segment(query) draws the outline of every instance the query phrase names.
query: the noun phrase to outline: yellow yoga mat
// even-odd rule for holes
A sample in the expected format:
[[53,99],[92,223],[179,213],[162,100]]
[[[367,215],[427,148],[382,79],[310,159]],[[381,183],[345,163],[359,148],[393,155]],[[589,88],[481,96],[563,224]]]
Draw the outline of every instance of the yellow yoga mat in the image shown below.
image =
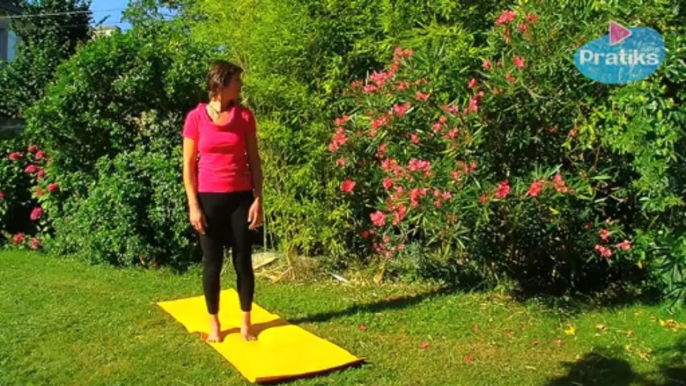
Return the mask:
[[[240,335],[240,311],[238,295],[234,289],[222,291],[220,297],[220,316],[224,338],[221,343],[208,343],[225,358],[246,378],[251,382],[268,382],[316,374],[359,363],[364,361],[338,346],[286,321],[254,304],[252,310],[253,333],[257,336],[257,341],[245,342]],[[207,334],[209,321],[203,296],[160,302],[159,306],[174,317],[178,321],[191,333]]]

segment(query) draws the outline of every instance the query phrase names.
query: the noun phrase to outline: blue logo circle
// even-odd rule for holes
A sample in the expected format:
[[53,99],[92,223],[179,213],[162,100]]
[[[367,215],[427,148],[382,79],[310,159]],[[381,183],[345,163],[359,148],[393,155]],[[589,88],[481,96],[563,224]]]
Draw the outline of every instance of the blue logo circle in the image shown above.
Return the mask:
[[609,34],[588,43],[577,50],[574,56],[575,65],[583,75],[598,82],[609,84],[623,84],[644,79],[656,71],[663,62],[665,55],[665,45],[662,36],[655,29],[644,27],[637,27],[627,28],[611,21]]

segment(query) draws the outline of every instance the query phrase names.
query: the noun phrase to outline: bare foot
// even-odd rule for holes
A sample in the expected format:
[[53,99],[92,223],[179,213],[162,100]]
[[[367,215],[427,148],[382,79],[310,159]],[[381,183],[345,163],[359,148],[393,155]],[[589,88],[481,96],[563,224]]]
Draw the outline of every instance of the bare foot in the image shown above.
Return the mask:
[[252,326],[251,321],[251,313],[249,312],[243,312],[243,318],[241,326],[241,334],[244,340],[247,341],[254,341],[258,339],[250,332]]
[[221,332],[221,327],[218,315],[210,315],[210,332],[206,340],[207,342],[214,343],[221,343],[221,338],[220,334]]

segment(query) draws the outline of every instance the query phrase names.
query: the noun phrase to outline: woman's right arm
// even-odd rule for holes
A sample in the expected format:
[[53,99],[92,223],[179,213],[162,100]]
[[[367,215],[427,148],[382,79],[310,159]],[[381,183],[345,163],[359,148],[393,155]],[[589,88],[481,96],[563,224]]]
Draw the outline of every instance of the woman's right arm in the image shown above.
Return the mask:
[[189,212],[190,222],[196,230],[202,234],[205,234],[206,223],[205,218],[200,208],[197,193],[198,189],[197,166],[197,158],[198,152],[196,139],[185,137],[183,141],[183,180],[189,206]]

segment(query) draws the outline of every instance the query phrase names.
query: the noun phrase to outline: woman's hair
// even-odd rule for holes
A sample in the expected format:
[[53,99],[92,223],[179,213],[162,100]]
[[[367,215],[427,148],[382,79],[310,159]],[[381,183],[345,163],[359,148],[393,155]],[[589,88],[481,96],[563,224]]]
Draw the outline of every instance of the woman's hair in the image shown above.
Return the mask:
[[234,64],[224,60],[213,60],[210,64],[207,76],[207,87],[211,98],[212,97],[216,96],[221,89],[229,85],[234,76],[243,72],[242,68]]

